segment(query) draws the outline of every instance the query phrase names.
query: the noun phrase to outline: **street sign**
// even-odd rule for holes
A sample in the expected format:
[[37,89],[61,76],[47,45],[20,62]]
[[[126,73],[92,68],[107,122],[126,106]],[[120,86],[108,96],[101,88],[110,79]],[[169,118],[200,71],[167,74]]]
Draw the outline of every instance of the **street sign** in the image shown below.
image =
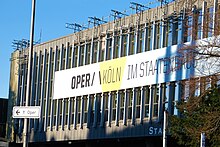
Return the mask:
[[13,118],[40,118],[40,114],[41,108],[40,106],[14,106],[13,109]]

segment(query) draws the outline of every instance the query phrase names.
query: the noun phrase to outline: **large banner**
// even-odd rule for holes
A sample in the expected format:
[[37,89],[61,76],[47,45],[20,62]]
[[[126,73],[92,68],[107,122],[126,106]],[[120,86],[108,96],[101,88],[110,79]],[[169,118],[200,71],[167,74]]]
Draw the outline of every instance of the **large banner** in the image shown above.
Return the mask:
[[160,49],[119,58],[89,65],[87,65],[70,69],[55,72],[54,95],[54,99],[64,98],[84,95],[104,92],[117,90],[141,86],[173,81],[181,80],[189,78],[194,75],[195,65],[193,60],[188,59],[190,55],[182,53],[178,53],[178,48],[176,45],[169,47]]

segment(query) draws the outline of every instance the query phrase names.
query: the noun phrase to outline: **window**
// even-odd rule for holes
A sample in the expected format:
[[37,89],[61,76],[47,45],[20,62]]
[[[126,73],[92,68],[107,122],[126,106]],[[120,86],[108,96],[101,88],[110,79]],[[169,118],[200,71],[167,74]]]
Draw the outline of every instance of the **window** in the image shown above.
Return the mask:
[[127,30],[123,30],[122,33],[123,31],[122,39],[122,43],[121,56],[122,57],[126,56],[127,50],[127,43],[128,45],[127,39],[128,37]]
[[178,17],[174,16],[172,20],[172,45],[173,45],[177,44],[178,36]]
[[131,119],[132,115],[132,104],[133,94],[133,90],[132,89],[128,89],[127,93],[128,91],[128,119]]
[[110,60],[112,57],[111,58],[112,48],[112,34],[107,34],[107,40],[105,41],[107,41],[106,54],[105,52],[106,60]]
[[97,58],[98,54],[97,54],[99,49],[98,46],[98,40],[94,40],[93,45],[93,54],[92,58],[93,56],[92,63],[96,63],[97,62]]
[[144,100],[145,98],[144,102],[145,100],[144,107],[145,113],[144,114],[147,119],[149,116],[149,105],[150,91],[149,86],[145,86],[144,88],[143,86],[144,94]]
[[[62,65],[61,65],[61,70],[64,70],[66,67],[65,67],[66,60],[65,59],[66,59],[66,52],[67,50],[64,47],[62,47],[63,49],[62,50],[63,53],[62,53],[62,63],[61,63]],[[63,45],[62,45],[63,46]]]
[[77,124],[81,124],[80,123],[81,109],[81,97],[77,97],[76,101],[77,99],[76,103],[77,101]]
[[84,108],[83,108],[84,110],[84,114],[83,123],[87,123],[88,111],[88,100],[87,96],[83,96],[84,104]]
[[80,57],[79,66],[83,66],[84,62],[84,57],[85,59],[84,55],[85,49],[85,45],[83,44],[84,45],[80,45],[80,56],[79,54]]
[[90,96],[91,110],[90,119],[90,123],[93,124],[94,120],[95,106],[94,99],[94,95],[92,96]]
[[108,103],[109,97],[108,93],[104,93],[103,96],[104,94],[104,120],[105,122],[108,121]]
[[71,111],[71,120],[70,124],[73,124],[74,116],[74,107],[75,109],[74,101],[74,97],[72,97],[71,100],[71,106],[72,104]]
[[[73,68],[71,67],[72,53],[72,46],[69,46],[69,50],[68,59],[68,64],[67,68],[70,69],[68,68]],[[52,71],[53,71],[53,70],[52,69]]]
[[119,115],[119,120],[123,120],[124,112],[124,106],[125,98],[125,94],[124,90],[120,90],[122,91],[119,91],[120,95],[120,108],[119,112],[120,110]]
[[96,98],[97,102],[96,101],[97,105],[97,113],[96,111],[97,115],[97,124],[100,124],[101,118],[101,92],[100,94],[96,94]]
[[99,55],[100,53],[99,58],[99,62],[104,61],[105,51],[105,45],[106,41],[105,43],[105,37],[102,37],[101,39],[100,46],[101,44],[100,49]]
[[152,89],[152,95],[153,93],[152,98],[153,102],[152,111],[152,116],[154,117],[158,117],[158,108],[159,94],[159,90],[158,85],[153,85],[151,91]]
[[65,117],[64,121],[64,125],[67,125],[68,119],[69,105],[68,106],[69,102],[68,99],[64,99],[63,103],[64,102],[65,109],[64,110],[64,117]]
[[160,41],[161,36],[161,32],[159,31],[161,31],[160,22],[155,22],[155,36],[154,49],[159,49],[160,48],[161,40]]
[[140,114],[141,100],[141,93],[142,91],[140,87],[136,88],[135,87],[136,95],[136,118],[140,118]]
[[117,96],[116,92],[113,92],[111,93],[112,97],[112,119],[113,121],[116,120],[116,114],[117,100]]
[[144,39],[145,33],[145,26],[143,25],[141,25],[139,30],[138,41],[138,48],[137,53],[139,53],[143,51],[145,41],[144,43],[144,41],[145,37]]
[[196,27],[197,25],[197,39],[201,39],[202,27],[202,9],[199,9],[196,14],[197,16]]
[[152,50],[152,39],[153,35],[152,37],[153,30],[152,32],[153,26],[152,28],[152,23],[149,23],[146,29],[147,29],[147,39],[146,37],[147,40],[146,47],[145,51],[149,51]]
[[130,55],[134,54],[135,50],[135,32],[133,28],[130,28],[130,33],[129,31],[130,36],[129,45],[130,43],[129,50],[129,55]]
[[114,46],[113,55],[113,59],[118,58],[119,57],[119,53],[120,39],[120,32],[115,32],[114,41]]
[[85,59],[86,57],[85,64],[86,65],[88,65],[90,62],[90,56],[91,50],[90,52],[91,48],[91,43],[87,43],[86,46],[86,54],[84,55],[86,55]]
[[78,59],[78,46],[76,44],[74,47],[74,67],[75,67],[79,66],[77,65]]

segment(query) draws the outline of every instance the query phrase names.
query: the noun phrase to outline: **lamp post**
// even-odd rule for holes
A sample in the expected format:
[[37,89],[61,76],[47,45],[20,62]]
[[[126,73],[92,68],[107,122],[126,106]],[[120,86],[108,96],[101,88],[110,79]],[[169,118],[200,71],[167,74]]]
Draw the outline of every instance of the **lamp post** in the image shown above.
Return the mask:
[[167,147],[167,138],[166,134],[167,130],[167,112],[168,111],[164,110],[164,116],[163,129],[163,147]]
[[[29,49],[28,64],[27,82],[26,98],[26,102],[25,106],[29,106],[29,100],[31,96],[31,82],[32,76],[31,78],[32,70],[32,64],[33,48],[33,43],[34,31],[34,27],[35,11],[35,2],[36,4],[35,0],[32,0],[32,8],[31,19],[30,36],[30,45]],[[23,137],[23,147],[28,147],[28,118],[24,118],[24,122]]]

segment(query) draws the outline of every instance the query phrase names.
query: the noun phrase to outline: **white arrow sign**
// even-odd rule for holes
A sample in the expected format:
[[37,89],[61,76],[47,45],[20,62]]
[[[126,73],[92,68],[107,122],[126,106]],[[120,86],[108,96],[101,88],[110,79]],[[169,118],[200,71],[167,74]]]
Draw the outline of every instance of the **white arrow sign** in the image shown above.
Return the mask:
[[41,108],[40,106],[14,106],[13,109],[13,118],[40,118],[40,114]]

